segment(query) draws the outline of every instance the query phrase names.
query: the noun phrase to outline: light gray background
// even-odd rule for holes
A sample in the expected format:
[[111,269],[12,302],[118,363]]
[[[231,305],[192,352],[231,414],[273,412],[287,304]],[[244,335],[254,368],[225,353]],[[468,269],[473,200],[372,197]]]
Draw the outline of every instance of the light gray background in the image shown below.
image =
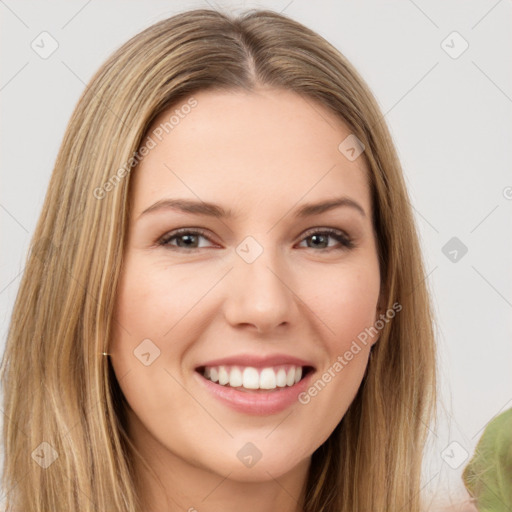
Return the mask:
[[[0,265],[0,348],[3,352],[9,318],[24,267],[25,255],[40,211],[55,158],[72,111],[88,80],[111,52],[136,33],[162,18],[195,7],[218,7],[236,12],[251,7],[264,7],[285,13],[321,34],[347,56],[369,84],[382,109],[393,136],[402,163],[416,217],[427,264],[427,277],[436,307],[442,399],[439,425],[432,433],[425,463],[425,493],[443,501],[464,497],[460,476],[466,457],[472,453],[486,423],[503,409],[512,407],[511,365],[512,361],[512,262],[512,179],[511,170],[512,124],[512,3],[508,0],[452,2],[416,0],[351,2],[287,0],[273,2],[187,1],[28,1],[0,0],[2,63],[0,81],[2,161],[0,199],[1,242]],[[30,46],[44,30],[50,33],[60,46],[48,59],[41,58]],[[453,263],[441,250],[455,236],[468,248],[467,254]],[[452,58],[464,42],[452,32],[457,31],[470,46],[458,58]]]

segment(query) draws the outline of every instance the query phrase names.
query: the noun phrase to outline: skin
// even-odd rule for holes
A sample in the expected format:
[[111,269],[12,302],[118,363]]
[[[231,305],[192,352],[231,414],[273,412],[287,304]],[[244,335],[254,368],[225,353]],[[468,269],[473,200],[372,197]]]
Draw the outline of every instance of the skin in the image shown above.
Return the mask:
[[[116,305],[116,318],[122,327],[116,329],[109,349],[115,374],[128,404],[129,436],[157,474],[162,487],[138,464],[137,469],[146,511],[196,510],[200,511],[295,512],[303,510],[304,488],[312,453],[329,437],[353,400],[364,375],[373,338],[308,404],[297,403],[280,413],[258,417],[234,411],[213,398],[199,383],[193,369],[202,362],[239,353],[264,354],[284,353],[310,360],[316,368],[315,380],[349,349],[356,336],[374,323],[379,314],[380,275],[375,236],[372,225],[372,204],[362,156],[351,163],[337,147],[351,133],[347,126],[327,109],[290,91],[262,88],[252,92],[200,92],[193,95],[199,104],[147,154],[134,172],[128,237]],[[163,198],[183,198],[213,202],[233,211],[234,217],[222,219],[165,208],[141,215],[144,210]],[[297,218],[293,211],[305,203],[317,202],[344,195],[362,206],[365,216],[349,206],[340,207],[306,218]],[[181,227],[205,229],[208,238],[198,235],[189,248],[180,237],[169,240],[167,246],[157,245],[163,236]],[[263,253],[250,265],[234,250],[249,235],[263,248]],[[161,351],[159,356],[147,367],[133,354],[143,339],[150,339]],[[263,456],[253,467],[245,467],[236,454],[247,442],[253,443]],[[349,250],[333,237],[312,237],[309,230],[339,229],[356,244]],[[169,111],[156,120],[151,130],[169,118]]]

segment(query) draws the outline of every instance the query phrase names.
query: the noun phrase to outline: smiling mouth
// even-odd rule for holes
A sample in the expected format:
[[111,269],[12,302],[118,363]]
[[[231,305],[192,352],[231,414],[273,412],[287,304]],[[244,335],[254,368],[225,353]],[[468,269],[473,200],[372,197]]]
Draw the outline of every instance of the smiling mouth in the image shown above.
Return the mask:
[[295,385],[302,380],[315,369],[310,366],[301,366],[288,364],[270,367],[258,368],[249,366],[245,367],[237,365],[201,366],[195,369],[203,378],[221,386],[229,388],[234,388],[238,391],[257,393],[266,392],[274,392],[289,388]]

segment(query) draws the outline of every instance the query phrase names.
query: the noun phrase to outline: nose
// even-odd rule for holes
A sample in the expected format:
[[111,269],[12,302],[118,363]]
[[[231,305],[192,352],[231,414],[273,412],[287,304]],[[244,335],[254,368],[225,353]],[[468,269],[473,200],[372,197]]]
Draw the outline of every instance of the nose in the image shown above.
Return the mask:
[[266,249],[253,263],[248,263],[235,254],[235,267],[230,273],[230,281],[226,289],[226,299],[224,303],[224,308],[226,321],[234,327],[249,326],[261,334],[268,333],[281,326],[292,323],[298,312],[297,299],[293,289],[291,273],[284,264],[285,262],[270,250]]

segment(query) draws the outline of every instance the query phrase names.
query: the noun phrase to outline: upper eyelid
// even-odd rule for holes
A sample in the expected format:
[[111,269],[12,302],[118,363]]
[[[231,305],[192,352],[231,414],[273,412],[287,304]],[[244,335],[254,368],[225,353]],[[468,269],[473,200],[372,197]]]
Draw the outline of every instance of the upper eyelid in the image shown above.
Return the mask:
[[303,232],[300,236],[304,238],[305,237],[309,234],[312,233],[326,233],[328,234],[337,233],[347,238],[348,239],[352,238],[347,232],[343,230],[338,228],[326,227],[317,227],[313,228],[310,228]]

